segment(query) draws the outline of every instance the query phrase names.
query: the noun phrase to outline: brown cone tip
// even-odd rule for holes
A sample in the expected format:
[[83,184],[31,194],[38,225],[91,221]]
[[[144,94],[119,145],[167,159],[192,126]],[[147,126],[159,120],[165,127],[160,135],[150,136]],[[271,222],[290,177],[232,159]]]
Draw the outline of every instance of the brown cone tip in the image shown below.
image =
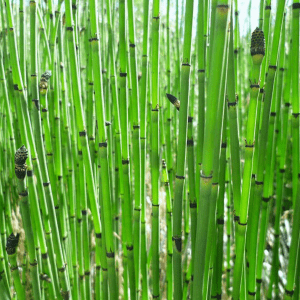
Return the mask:
[[265,40],[263,31],[257,27],[253,32],[252,34],[251,41],[251,56],[257,55],[258,54],[265,55]]
[[24,145],[18,149],[15,154],[15,164],[17,165],[21,165],[25,164],[26,160],[28,157],[28,151]]

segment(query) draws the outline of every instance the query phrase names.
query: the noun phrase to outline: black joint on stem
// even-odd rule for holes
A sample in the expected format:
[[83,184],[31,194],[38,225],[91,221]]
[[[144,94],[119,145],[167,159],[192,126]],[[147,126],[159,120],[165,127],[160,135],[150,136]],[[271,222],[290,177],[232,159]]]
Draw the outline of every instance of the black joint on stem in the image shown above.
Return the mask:
[[292,113],[292,115],[295,119],[296,118],[300,115],[300,113]]
[[248,148],[254,148],[254,144],[249,144],[251,145],[246,144],[245,147]]
[[82,210],[82,215],[85,215],[83,216],[87,215],[87,210]]
[[[286,289],[285,288],[285,293],[290,296],[293,296],[294,292],[294,290],[290,291]],[[298,2],[298,4],[299,4],[299,3]]]
[[133,251],[133,245],[129,245],[131,246],[126,246],[126,249],[129,251]]
[[205,73],[205,69],[198,69],[198,73]]
[[102,234],[100,233],[96,233],[96,238],[99,238],[99,240],[102,236]]
[[191,65],[188,63],[182,63],[182,66],[186,66],[190,67]]
[[153,17],[153,19],[158,20],[161,18],[158,16],[157,17]]
[[180,179],[184,180],[185,178],[185,176],[176,175],[175,177],[178,179]]
[[14,90],[18,91],[18,85],[16,83],[14,86]]
[[58,176],[58,180],[60,181],[63,177],[64,176]]
[[48,253],[47,252],[45,253],[42,254],[42,259],[48,259]]
[[132,48],[135,48],[136,45],[132,43],[131,42],[129,46]]
[[19,196],[25,197],[28,196],[28,192],[26,191],[22,191],[24,192],[19,192]]
[[225,221],[224,223],[224,219],[218,219],[217,222],[218,225],[224,225]]
[[266,7],[265,5],[265,10],[271,10],[271,5],[267,5]]
[[195,202],[190,202],[190,208],[197,208],[197,203]]
[[181,253],[182,247],[182,240],[181,236],[173,236],[172,239],[173,242],[174,240],[176,248],[179,253]]
[[260,88],[260,93],[264,93],[264,88]]
[[43,185],[44,187],[48,187],[50,184],[50,182],[44,182]]
[[72,9],[77,9],[77,5],[76,4],[72,4]]
[[48,109],[43,108],[42,111],[43,112],[48,112]]
[[270,115],[271,116],[275,117],[276,116],[276,112],[271,112]]
[[129,159],[125,160],[123,158],[122,163],[122,165],[129,164]]
[[127,73],[120,73],[120,77],[126,77],[127,75]]
[[247,226],[247,221],[246,223],[242,223],[239,221],[238,220],[238,224],[242,226]]
[[80,132],[79,133],[80,138],[82,136],[86,136],[87,134],[87,133],[85,130]]
[[160,295],[159,294],[157,295],[152,294],[153,299],[158,299]]
[[84,275],[80,275],[79,277],[81,281],[82,280],[84,279]]
[[138,125],[133,125],[133,129],[140,129],[140,126]]
[[152,204],[152,207],[159,207],[159,204]]
[[256,294],[256,292],[247,291],[249,292],[247,293],[251,296],[255,296]]
[[255,179],[255,176],[257,175],[253,174],[252,175],[252,179]]
[[193,117],[189,116],[188,117],[188,122],[191,123],[193,122]]
[[221,148],[227,148],[227,144],[228,143],[224,142],[221,144]]
[[107,273],[107,268],[102,268],[102,271],[106,271]]
[[58,268],[59,273],[60,272],[64,272],[66,270],[66,266],[65,265],[61,268]]
[[274,237],[277,238],[281,235],[278,234],[274,234]]
[[269,69],[274,69],[276,71],[277,70],[277,66],[275,65],[269,65]]
[[106,254],[107,258],[114,258],[115,257],[115,253],[113,252],[107,252]]
[[266,202],[267,203],[270,201],[271,197],[262,197],[262,201]]
[[68,27],[66,27],[67,32],[68,31],[72,31],[71,32],[74,30],[72,26]]
[[101,148],[102,147],[106,148],[107,146],[107,142],[102,142],[104,143],[99,143],[99,147]]
[[285,171],[285,169],[280,169],[279,171],[280,173],[284,173]]
[[92,272],[88,271],[85,271],[85,276],[90,276],[90,273]]
[[238,11],[235,11],[235,16],[238,16],[239,15]]
[[101,266],[96,266],[96,270],[101,270]]
[[285,107],[290,107],[291,103],[287,102],[286,104],[285,102]]
[[141,211],[141,208],[134,208],[135,211]]
[[250,86],[251,90],[253,88],[259,88],[260,87],[259,84],[251,84]]
[[258,185],[263,185],[263,182],[261,181],[255,181],[255,184]]
[[298,1],[297,3],[293,3],[292,5],[292,9],[299,9],[300,8],[300,4]]
[[256,281],[259,285],[260,284],[262,283],[262,279],[256,279]]
[[80,224],[82,221],[82,219],[77,219],[77,222]]
[[225,4],[224,4],[217,5],[217,8],[223,8],[228,9],[229,7],[230,6]]
[[234,54],[237,54],[238,53],[238,49],[235,49],[234,52]]
[[27,176],[30,177],[34,176],[33,175],[33,171],[32,170],[28,170],[27,172]]
[[189,139],[188,141],[187,139],[187,146],[193,146],[194,144],[194,140],[193,139]]
[[214,186],[216,186],[220,183],[216,182],[213,182],[212,185]]
[[228,102],[228,107],[234,106],[233,107],[237,105],[237,102]]
[[282,67],[278,70],[283,71],[286,69]]
[[78,152],[78,155],[82,155],[82,151],[80,149]]
[[160,111],[159,110],[158,108],[153,108],[155,109],[151,109],[151,111],[156,112]]
[[58,204],[56,207],[55,205],[55,209],[59,209],[59,208]]
[[231,235],[229,234],[228,233],[227,238],[230,239]]
[[30,263],[28,263],[32,266],[37,266],[38,264],[36,260],[34,262]]

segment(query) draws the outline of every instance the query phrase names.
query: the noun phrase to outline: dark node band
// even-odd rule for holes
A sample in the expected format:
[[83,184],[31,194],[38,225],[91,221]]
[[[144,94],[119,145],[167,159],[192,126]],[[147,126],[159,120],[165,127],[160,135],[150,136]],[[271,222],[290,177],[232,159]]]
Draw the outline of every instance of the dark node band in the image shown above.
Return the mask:
[[248,148],[254,148],[254,144],[249,144],[251,145],[246,144],[245,147]]
[[189,116],[188,117],[188,121],[189,123],[193,122],[193,117]]
[[266,7],[265,5],[265,10],[271,10],[271,5],[267,5]]
[[102,237],[102,233],[96,233],[96,238],[100,238],[99,239]]
[[254,292],[248,291],[248,294],[252,296],[255,296],[256,294],[256,292]]
[[101,266],[96,266],[96,270],[101,270]]
[[30,177],[34,176],[33,175],[33,171],[32,170],[28,170],[27,172],[27,176]]
[[[294,292],[294,290],[290,291],[286,289],[285,288],[285,293],[290,296],[293,296]],[[299,3],[298,2],[298,4],[299,4]]]
[[226,148],[227,147],[227,143],[225,142],[224,141],[221,145],[221,148]]
[[150,110],[153,112],[158,112],[160,110],[157,108],[155,108]]
[[218,225],[224,225],[225,221],[224,223],[224,219],[218,219],[217,222]]
[[191,65],[188,63],[182,63],[182,66],[186,66],[190,67]]
[[48,109],[43,108],[42,111],[43,112],[48,112]]
[[276,116],[276,112],[271,112],[270,115],[275,117]]
[[38,263],[35,259],[35,261],[31,263],[28,263],[32,266],[34,266],[38,265]]
[[286,69],[282,67],[278,70],[283,71]]
[[229,7],[229,5],[221,4],[216,6],[218,7],[216,8],[223,8],[228,9]]
[[235,107],[237,104],[237,102],[228,102],[228,105],[227,103],[228,107],[232,107],[230,106]]
[[161,18],[158,16],[155,17],[153,17],[153,19],[158,20]]
[[264,93],[264,88],[260,88],[260,93]]
[[50,182],[44,182],[43,185],[44,187],[48,187],[50,184]]
[[54,207],[56,208],[54,209],[59,209],[59,205],[58,205]]
[[82,136],[86,136],[87,134],[87,133],[85,130],[80,132],[79,133],[80,138]]
[[135,48],[136,45],[132,43],[131,42],[129,46],[132,48]]
[[125,164],[129,164],[129,159],[125,160],[122,160],[122,164],[125,165]]
[[154,206],[155,207],[159,207],[159,204],[152,204],[152,208]]
[[239,220],[238,224],[242,226],[247,226],[247,222],[245,223],[241,223]]
[[238,49],[235,49],[234,52],[234,54],[237,54],[238,53]]
[[194,140],[193,139],[189,139],[188,141],[187,139],[187,146],[193,146],[194,144]]
[[134,208],[135,211],[141,211],[141,208]]
[[272,69],[276,71],[277,70],[277,66],[275,65],[269,65],[269,69]]
[[274,237],[277,238],[281,235],[279,234],[274,234]]
[[300,115],[300,113],[292,113],[292,116],[296,118]]
[[216,182],[213,182],[212,185],[214,186],[216,186],[220,183]]
[[82,210],[82,215],[85,215],[83,216],[87,215],[87,210]]
[[42,259],[48,259],[48,253],[47,252],[45,253],[42,254]]
[[197,203],[195,202],[190,202],[190,208],[197,208]]
[[68,31],[72,31],[71,32],[74,30],[72,26],[70,27],[66,27],[67,32]]
[[82,151],[80,149],[78,152],[78,155],[82,155]]
[[285,102],[285,107],[290,107],[291,103],[287,102],[286,104]]
[[185,176],[176,175],[175,177],[178,179],[184,180],[185,178]]
[[261,181],[255,181],[255,184],[258,185],[263,185],[263,182]]
[[129,245],[131,246],[126,246],[126,248],[128,251],[132,251],[133,249],[133,245]]
[[90,276],[91,272],[89,271],[87,271],[83,274],[85,274],[85,276]]
[[79,278],[81,280],[83,280],[85,276],[84,275],[80,275]]
[[284,173],[285,171],[285,169],[280,169],[279,171],[280,173]]
[[269,202],[271,197],[262,197],[262,201],[266,202],[267,204]]
[[198,69],[198,73],[205,73],[205,69]]
[[126,77],[127,75],[127,73],[120,73],[120,77]]
[[253,88],[259,88],[259,85],[257,84],[251,84],[250,86],[251,90]]
[[107,146],[107,142],[102,142],[104,143],[99,143],[99,147],[101,148],[102,147],[106,148]]
[[72,9],[77,9],[77,5],[76,4],[72,4]]
[[25,197],[28,196],[28,192],[26,191],[22,191],[24,192],[19,192],[19,196]]
[[167,121],[170,122],[173,120],[171,118],[167,118]]
[[64,176],[58,176],[58,180],[60,181],[63,177]]
[[298,1],[297,3],[293,3],[292,5],[292,9],[299,9],[300,8],[300,4]]
[[64,272],[66,270],[66,266],[65,264],[62,268],[58,268],[59,273],[60,272]]
[[251,178],[252,176],[252,179],[255,179],[255,174],[252,174]]
[[115,257],[115,253],[113,252],[107,252],[106,254],[107,258],[114,258]]
[[262,279],[256,279],[256,281],[259,285],[260,284],[262,283]]
[[78,220],[77,218],[77,222],[80,224],[82,221],[82,219],[80,217]]
[[133,125],[133,129],[139,129],[141,127],[138,125]]
[[160,295],[159,294],[157,295],[152,294],[153,299],[158,299]]
[[181,253],[182,245],[182,239],[180,235],[180,237],[176,236],[173,236],[172,239],[172,241],[174,241],[176,248],[179,253]]

